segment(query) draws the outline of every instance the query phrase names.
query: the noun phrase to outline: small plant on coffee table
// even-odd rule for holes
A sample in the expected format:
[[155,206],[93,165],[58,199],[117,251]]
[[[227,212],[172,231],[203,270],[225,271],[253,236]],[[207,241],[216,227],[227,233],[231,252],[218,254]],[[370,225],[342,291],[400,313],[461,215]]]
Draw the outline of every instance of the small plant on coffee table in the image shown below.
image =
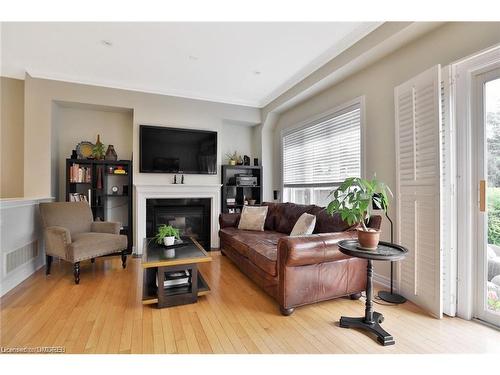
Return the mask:
[[346,222],[350,225],[360,224],[361,228],[358,228],[358,239],[362,247],[371,248],[377,248],[380,231],[375,230],[367,227],[372,212],[373,206],[386,212],[388,207],[389,202],[388,195],[392,196],[391,189],[384,183],[375,179],[369,180],[356,177],[351,177],[344,180],[339,187],[331,192],[329,196],[333,198],[327,207],[328,214],[339,213],[342,220]]
[[159,244],[163,244],[167,245],[167,241],[172,243],[170,243],[172,245],[175,239],[180,239],[180,231],[170,225],[166,226],[168,225],[163,224],[158,228],[158,232],[154,238],[155,241]]

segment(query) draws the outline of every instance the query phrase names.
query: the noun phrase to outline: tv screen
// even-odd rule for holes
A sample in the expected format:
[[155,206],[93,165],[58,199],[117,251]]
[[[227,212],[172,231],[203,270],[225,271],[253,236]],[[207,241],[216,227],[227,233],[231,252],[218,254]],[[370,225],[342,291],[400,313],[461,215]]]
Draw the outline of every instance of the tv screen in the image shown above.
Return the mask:
[[140,172],[145,173],[173,173],[196,174],[216,174],[217,156],[217,133],[212,131],[207,131],[140,125]]

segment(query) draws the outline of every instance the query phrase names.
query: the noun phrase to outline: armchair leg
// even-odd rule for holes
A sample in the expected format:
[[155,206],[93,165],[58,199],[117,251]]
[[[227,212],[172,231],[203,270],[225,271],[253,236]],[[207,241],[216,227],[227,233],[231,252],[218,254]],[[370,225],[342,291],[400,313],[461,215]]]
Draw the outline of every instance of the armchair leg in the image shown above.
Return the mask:
[[75,264],[74,262],[74,274],[75,284],[79,284],[80,280],[80,262],[76,262]]
[[122,268],[125,269],[126,267],[126,263],[127,257],[126,250],[123,250],[121,253],[122,264]]
[[95,263],[95,258],[91,258],[91,263]]
[[50,273],[52,261],[53,257],[49,255],[46,255],[46,275],[49,275]]

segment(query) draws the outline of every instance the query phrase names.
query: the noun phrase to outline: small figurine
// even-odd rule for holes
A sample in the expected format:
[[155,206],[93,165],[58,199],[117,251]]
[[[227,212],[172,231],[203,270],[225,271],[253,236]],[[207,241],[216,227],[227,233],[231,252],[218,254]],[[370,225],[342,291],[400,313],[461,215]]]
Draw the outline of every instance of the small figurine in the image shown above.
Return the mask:
[[178,176],[174,175],[174,182],[172,183],[177,184],[177,177]]
[[181,184],[184,184],[184,175],[181,175]]

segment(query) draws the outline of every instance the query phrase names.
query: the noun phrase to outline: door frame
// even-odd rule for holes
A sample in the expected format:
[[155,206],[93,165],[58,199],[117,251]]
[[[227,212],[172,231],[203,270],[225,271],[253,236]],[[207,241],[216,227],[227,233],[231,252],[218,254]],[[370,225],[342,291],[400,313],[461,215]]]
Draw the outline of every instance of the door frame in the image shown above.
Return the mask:
[[462,198],[457,200],[457,316],[469,320],[474,317],[474,307],[476,258],[474,254],[476,243],[475,233],[477,233],[478,189],[476,185],[476,168],[473,162],[473,153],[478,141],[472,137],[476,134],[473,130],[473,113],[474,103],[473,86],[475,78],[500,63],[500,44],[472,56],[467,57],[452,64],[452,75],[454,82],[452,89],[452,98],[454,102],[456,126],[457,163],[457,197]]
[[[483,262],[486,257],[487,231],[487,209],[482,213],[479,208],[479,200],[476,200],[475,241],[477,251],[474,257],[475,263],[474,274],[474,287],[475,297],[473,300],[473,317],[483,320],[496,325],[500,325],[500,316],[494,316],[492,322],[490,315],[486,310],[484,295],[484,284],[487,277],[487,263]],[[485,120],[484,115],[484,85],[491,80],[500,79],[500,61],[484,69],[484,70],[473,77],[472,118],[476,124],[484,124]],[[482,179],[487,181],[487,152],[485,138],[485,126],[478,126],[474,131],[475,146],[473,150],[477,158],[475,161],[474,179],[477,187]]]

